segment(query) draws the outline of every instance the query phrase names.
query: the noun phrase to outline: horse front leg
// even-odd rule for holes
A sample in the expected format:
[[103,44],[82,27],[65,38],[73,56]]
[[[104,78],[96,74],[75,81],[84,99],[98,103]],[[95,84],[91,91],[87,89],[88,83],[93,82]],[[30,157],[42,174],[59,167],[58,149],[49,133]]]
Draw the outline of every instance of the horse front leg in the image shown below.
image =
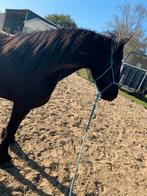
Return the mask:
[[8,152],[9,145],[14,142],[15,138],[15,134],[21,122],[28,113],[29,113],[30,110],[31,109],[25,106],[20,104],[15,104],[14,102],[14,104],[11,115],[9,122],[6,128],[3,130],[2,135],[0,147],[0,166],[8,165],[6,164],[11,162],[11,157]]

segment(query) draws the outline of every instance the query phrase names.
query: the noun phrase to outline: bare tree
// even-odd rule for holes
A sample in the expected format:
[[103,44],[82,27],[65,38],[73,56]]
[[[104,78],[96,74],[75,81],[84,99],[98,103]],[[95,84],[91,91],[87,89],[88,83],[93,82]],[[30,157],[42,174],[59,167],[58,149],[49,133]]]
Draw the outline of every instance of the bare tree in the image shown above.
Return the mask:
[[139,4],[134,7],[133,8],[130,4],[126,4],[118,7],[119,11],[119,15],[115,15],[113,16],[111,21],[109,21],[107,25],[109,29],[118,33],[119,38],[125,38],[131,35],[132,35],[132,37],[126,46],[125,51],[126,54],[131,51],[134,50],[140,50],[145,51],[147,46],[147,37],[144,36],[144,31],[142,25],[145,19],[147,19],[147,9],[141,4]]

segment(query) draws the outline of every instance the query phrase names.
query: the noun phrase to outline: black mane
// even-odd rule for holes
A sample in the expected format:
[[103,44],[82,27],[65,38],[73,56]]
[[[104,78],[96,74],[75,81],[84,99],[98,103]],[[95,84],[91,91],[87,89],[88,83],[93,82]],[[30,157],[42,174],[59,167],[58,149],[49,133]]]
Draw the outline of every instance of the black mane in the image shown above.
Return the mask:
[[1,55],[5,55],[10,56],[12,61],[17,58],[17,62],[20,62],[22,66],[27,65],[30,69],[34,68],[44,72],[49,68],[52,70],[60,64],[64,64],[65,58],[67,63],[70,60],[75,58],[75,54],[76,56],[78,51],[79,52],[81,47],[84,48],[88,47],[88,48],[92,47],[96,35],[101,40],[112,39],[112,35],[108,34],[98,34],[93,31],[81,29],[76,29],[64,28],[62,29],[58,29],[42,32],[37,32],[29,34],[23,34],[12,36],[0,35],[0,51]]
[[88,39],[89,41],[93,42],[94,39],[96,35],[100,37],[102,39],[114,39],[114,34],[110,33],[104,34],[100,34],[96,33],[93,31],[82,29],[78,29],[74,28],[72,29],[68,28],[64,28],[62,29],[58,29],[42,32],[37,32],[29,34],[22,34],[13,36],[3,35],[5,34],[0,34],[0,50],[2,54],[10,55],[8,54],[11,53],[16,54],[21,48],[21,53],[26,56],[26,55],[30,55],[29,51],[33,55],[31,56],[38,55],[45,50],[53,57],[53,55],[60,52],[61,53],[65,56],[66,55],[68,50],[70,49],[70,53],[74,54],[80,47],[84,40]]

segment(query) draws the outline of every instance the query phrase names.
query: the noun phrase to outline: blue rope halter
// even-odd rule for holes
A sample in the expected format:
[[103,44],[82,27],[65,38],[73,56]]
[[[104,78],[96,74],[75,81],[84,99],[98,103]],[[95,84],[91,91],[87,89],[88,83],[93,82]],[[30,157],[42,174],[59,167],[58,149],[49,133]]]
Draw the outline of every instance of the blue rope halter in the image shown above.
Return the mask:
[[111,63],[110,67],[107,67],[109,68],[105,70],[107,71],[103,71],[105,72],[101,74],[98,78],[94,80],[94,82],[98,91],[99,91],[98,86],[97,88],[96,81],[97,81],[102,78],[105,74],[107,74],[108,71],[111,71],[112,75],[112,82],[102,90],[99,92],[101,94],[108,89],[111,85],[115,85],[119,86],[119,83],[114,81],[116,80],[115,79],[113,67],[113,52],[111,55],[111,61],[110,65]]

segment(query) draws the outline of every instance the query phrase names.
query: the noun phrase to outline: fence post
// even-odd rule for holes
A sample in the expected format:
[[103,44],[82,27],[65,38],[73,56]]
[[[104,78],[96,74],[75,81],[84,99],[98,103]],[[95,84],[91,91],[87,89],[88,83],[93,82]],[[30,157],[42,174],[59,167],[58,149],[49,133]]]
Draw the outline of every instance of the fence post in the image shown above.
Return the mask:
[[147,72],[145,72],[144,76],[137,89],[137,93],[138,92],[145,79],[147,75]]

